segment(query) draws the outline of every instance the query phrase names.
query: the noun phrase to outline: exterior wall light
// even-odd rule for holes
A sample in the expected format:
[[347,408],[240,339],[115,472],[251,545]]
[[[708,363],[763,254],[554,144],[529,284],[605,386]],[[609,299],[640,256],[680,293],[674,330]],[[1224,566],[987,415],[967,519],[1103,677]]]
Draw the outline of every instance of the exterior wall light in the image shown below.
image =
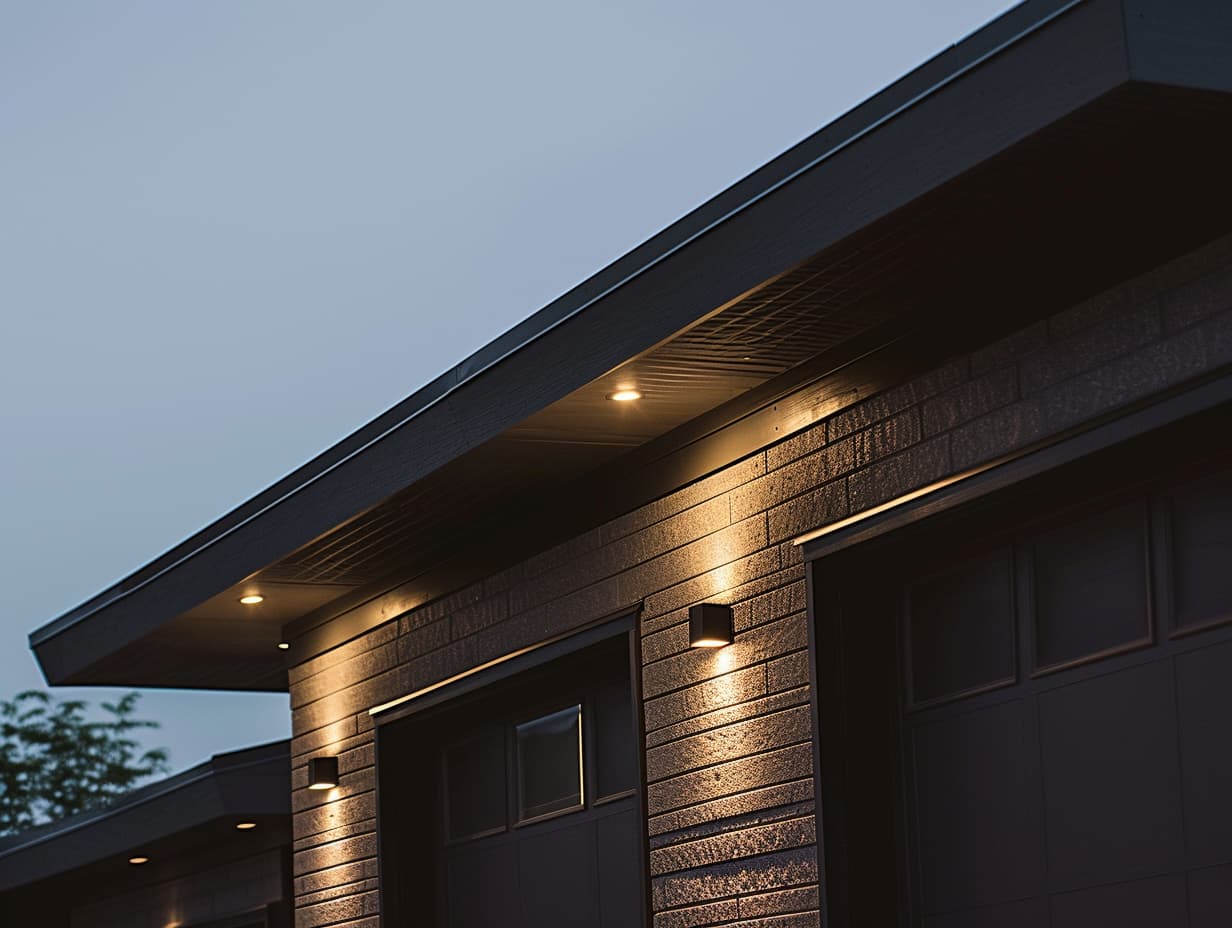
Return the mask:
[[689,616],[690,645],[695,648],[712,647],[721,647],[729,644],[734,640],[733,621],[733,612],[731,606],[712,603],[700,603],[689,608]]
[[149,858],[144,856],[133,856],[128,859],[128,862],[133,865],[139,865],[147,863],[149,860]]
[[263,595],[256,593],[250,593],[239,598],[239,603],[246,605],[255,605],[263,602],[265,597]]
[[255,829],[257,823],[253,822],[249,822],[245,821],[236,823],[235,828],[238,830],[248,830]]
[[339,781],[338,766],[338,758],[334,756],[321,756],[309,759],[309,789],[320,790],[329,789],[337,786]]
[[282,650],[287,650],[290,648],[290,644],[287,642],[279,642],[277,647]]
[[627,402],[636,400],[642,398],[642,393],[634,387],[622,387],[614,392],[607,394],[606,399],[619,402]]

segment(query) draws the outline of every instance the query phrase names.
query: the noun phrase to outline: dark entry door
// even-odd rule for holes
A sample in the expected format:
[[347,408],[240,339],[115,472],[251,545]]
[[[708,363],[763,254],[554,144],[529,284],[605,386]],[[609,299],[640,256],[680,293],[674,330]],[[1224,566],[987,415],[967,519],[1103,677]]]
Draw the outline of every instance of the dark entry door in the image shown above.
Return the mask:
[[[857,611],[847,613],[845,673],[866,675],[847,691],[847,720],[876,733],[852,740],[855,767],[848,770],[849,812],[857,818],[888,798],[898,810],[876,833],[893,838],[898,861],[851,838],[849,864],[855,869],[850,924],[885,924],[866,920],[878,863],[898,871],[898,920],[928,928],[1076,928],[1080,926],[1232,926],[1232,473],[1225,471],[1074,505],[1047,514],[1044,499],[919,537],[881,562],[903,579],[872,596],[863,620],[894,628],[894,643],[854,627]],[[871,776],[857,784],[861,764]]]

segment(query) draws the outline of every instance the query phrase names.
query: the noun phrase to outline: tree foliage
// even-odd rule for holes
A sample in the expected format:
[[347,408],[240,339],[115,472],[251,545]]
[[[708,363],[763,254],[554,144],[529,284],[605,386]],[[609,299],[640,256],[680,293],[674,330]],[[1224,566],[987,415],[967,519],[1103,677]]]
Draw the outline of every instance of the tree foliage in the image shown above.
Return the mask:
[[114,703],[105,702],[100,705],[105,717],[100,721],[86,718],[87,703],[82,700],[57,700],[44,691],[23,691],[10,701],[0,700],[0,834],[12,833],[98,807],[131,790],[142,779],[167,772],[167,752],[163,749],[144,750],[131,735],[138,729],[158,728],[158,723],[133,718],[140,693],[130,692]]

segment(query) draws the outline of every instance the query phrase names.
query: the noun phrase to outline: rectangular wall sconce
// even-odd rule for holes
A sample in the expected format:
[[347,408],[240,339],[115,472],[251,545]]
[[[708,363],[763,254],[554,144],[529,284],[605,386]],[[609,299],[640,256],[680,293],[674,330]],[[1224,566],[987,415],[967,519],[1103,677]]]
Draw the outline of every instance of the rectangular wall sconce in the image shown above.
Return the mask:
[[733,624],[733,612],[731,606],[712,603],[703,603],[690,606],[689,617],[690,645],[695,648],[706,647],[721,647],[731,643],[734,637]]
[[316,790],[330,789],[337,786],[339,778],[338,769],[338,758],[334,756],[320,756],[309,759],[309,788]]

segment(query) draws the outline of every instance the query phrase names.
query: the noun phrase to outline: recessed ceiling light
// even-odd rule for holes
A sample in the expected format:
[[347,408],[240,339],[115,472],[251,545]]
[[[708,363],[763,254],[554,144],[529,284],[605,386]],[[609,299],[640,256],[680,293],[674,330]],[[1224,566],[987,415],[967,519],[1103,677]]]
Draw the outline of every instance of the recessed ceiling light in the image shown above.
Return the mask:
[[129,858],[128,862],[133,865],[139,865],[147,863],[149,860],[149,858],[144,856],[135,856]]
[[290,644],[287,642],[279,642],[277,646],[279,649],[286,650],[290,649]]
[[642,398],[642,393],[638,390],[630,386],[625,388],[621,388],[614,392],[607,394],[606,399],[621,402],[633,401]]
[[235,825],[236,830],[250,830],[256,828],[256,823],[252,822],[240,822]]
[[239,598],[239,603],[246,605],[254,605],[263,602],[265,597],[260,594],[254,593],[252,594],[247,594]]

